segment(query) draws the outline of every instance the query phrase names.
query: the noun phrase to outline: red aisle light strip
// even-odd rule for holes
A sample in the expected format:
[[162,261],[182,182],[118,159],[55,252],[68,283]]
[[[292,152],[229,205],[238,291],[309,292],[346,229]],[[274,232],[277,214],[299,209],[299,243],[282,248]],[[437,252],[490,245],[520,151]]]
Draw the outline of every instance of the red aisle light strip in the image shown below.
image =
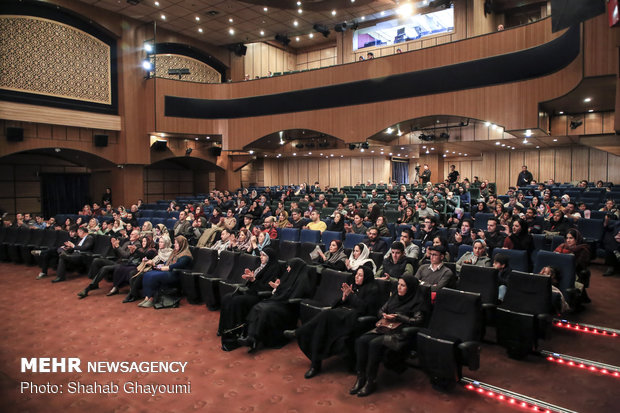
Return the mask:
[[493,399],[504,404],[532,412],[551,413],[576,413],[576,412],[557,406],[517,393],[465,377],[460,380],[467,390],[473,391],[479,394]]
[[552,320],[555,327],[562,328],[569,330],[610,337],[620,337],[620,330],[603,327],[587,324],[578,323],[570,322],[566,320],[557,318]]
[[602,374],[608,376],[620,378],[620,367],[589,360],[567,355],[541,350],[540,354],[544,356],[549,361],[564,365]]

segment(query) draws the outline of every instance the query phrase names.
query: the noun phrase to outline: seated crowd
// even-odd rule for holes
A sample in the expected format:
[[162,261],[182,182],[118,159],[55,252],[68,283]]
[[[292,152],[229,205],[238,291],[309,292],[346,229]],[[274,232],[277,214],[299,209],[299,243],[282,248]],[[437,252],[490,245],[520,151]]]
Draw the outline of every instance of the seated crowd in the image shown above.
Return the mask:
[[[141,300],[138,307],[151,308],[170,289],[179,286],[182,271],[192,268],[194,258],[200,249],[212,249],[216,257],[233,252],[255,256],[256,268],[246,268],[235,288],[223,294],[211,308],[220,308],[219,334],[226,352],[243,345],[255,352],[260,346],[279,347],[294,337],[311,363],[306,379],[320,373],[323,359],[343,353],[358,376],[350,392],[364,397],[374,391],[378,367],[388,353],[395,355],[411,348],[411,340],[401,334],[387,339],[383,323],[420,328],[427,325],[438,290],[456,287],[464,266],[491,267],[497,270],[497,302],[503,302],[513,269],[518,265],[521,271],[532,272],[539,250],[574,255],[575,297],[566,296],[568,290],[560,285],[566,269],[544,264],[538,272],[551,278],[554,311],[558,314],[579,309],[590,300],[586,292],[590,281],[589,264],[599,254],[605,258],[606,276],[620,274],[620,217],[613,191],[582,181],[576,186],[560,186],[552,182],[510,188],[506,195],[494,194],[494,185],[476,178],[472,181],[398,185],[360,185],[338,189],[313,185],[240,189],[236,193],[215,190],[201,198],[146,205],[140,201],[128,210],[121,206],[113,209],[109,190],[100,204],[86,205],[76,216],[44,217],[18,214],[14,222],[4,220],[3,227],[51,230],[69,233],[40,248],[20,244],[41,268],[37,280],[46,277],[50,268],[57,268],[53,283],[65,281],[69,270],[88,273],[89,282],[77,295],[82,300],[105,279],[113,284],[107,295],[117,295],[124,286],[131,288],[123,303]],[[300,301],[311,298],[319,279],[335,272],[348,276],[327,308],[298,326]],[[303,242],[292,256],[284,253],[285,243],[299,243],[299,234],[312,234],[314,242]],[[0,248],[0,260],[10,260],[12,241],[5,230]],[[598,239],[585,239],[579,229],[589,224],[602,226]],[[514,251],[522,251],[526,260],[516,261]],[[378,317],[376,326],[360,319]],[[298,236],[293,240],[284,240],[284,232]]]

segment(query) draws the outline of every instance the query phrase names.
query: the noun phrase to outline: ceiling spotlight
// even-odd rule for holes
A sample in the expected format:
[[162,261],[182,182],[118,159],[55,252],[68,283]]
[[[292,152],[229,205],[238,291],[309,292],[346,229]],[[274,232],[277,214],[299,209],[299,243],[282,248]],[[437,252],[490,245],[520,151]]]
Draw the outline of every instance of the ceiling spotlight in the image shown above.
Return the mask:
[[301,13],[303,12],[301,8],[297,10],[299,14],[303,14]]
[[539,149],[540,147],[541,146],[536,146],[536,149]]
[[396,9],[396,12],[399,16],[404,17],[408,17],[412,15],[413,11],[413,7],[411,3],[405,3]]
[[314,30],[319,33],[323,34],[324,37],[328,37],[330,33],[329,29],[325,26],[320,24],[314,24],[313,27]]
[[360,152],[364,152],[365,150],[366,149],[362,148],[361,147]]
[[154,4],[155,6],[159,6],[161,4],[157,1],[155,1]]
[[294,20],[293,24],[296,28],[298,25],[299,24],[297,20]]
[[496,145],[500,145],[500,142],[498,141],[494,144]]
[[[582,120],[578,120],[576,121],[571,121],[570,124],[570,128],[574,130],[581,126],[583,123],[583,121]],[[554,141],[556,141],[555,139]]]
[[557,142],[558,141],[556,137],[555,139],[554,137],[553,142]]
[[201,33],[203,33],[203,29],[202,28],[198,28],[198,32]]
[[233,18],[229,18],[228,21],[231,23],[233,23]]
[[336,10],[332,10],[331,14],[334,16],[336,15]]
[[585,98],[584,101],[585,103],[589,103],[591,100],[591,98],[589,97]]
[[563,111],[559,111],[558,113],[559,115],[563,115],[565,113]]
[[388,127],[385,132],[388,134],[391,134],[394,130],[390,127]]
[[532,131],[529,129],[528,128],[525,132],[525,136],[527,137],[531,137],[532,135]]
[[591,109],[587,111],[590,113],[595,112],[593,111],[595,110]]
[[311,32],[309,35],[309,38],[313,38],[314,36],[313,32],[312,34]]
[[502,143],[501,146],[503,147],[507,146],[506,145]]
[[390,152],[389,155],[392,156],[394,154]]
[[369,144],[368,142],[364,142],[360,144],[360,147],[364,149],[369,149]]
[[265,6],[263,9],[264,12],[267,12],[268,10],[267,6],[266,8]]
[[363,22],[365,20],[365,16],[363,16],[360,18]]
[[233,28],[230,28],[229,30],[229,34],[232,35],[234,35],[235,32]]
[[142,63],[142,65],[143,69],[147,71],[151,71],[153,68],[153,66],[150,60],[144,60]]
[[524,144],[528,144],[529,143],[527,139],[526,138],[521,142]]
[[497,127],[497,125],[493,124],[492,123],[491,127],[494,131]]
[[196,16],[195,19],[196,21],[200,21],[200,17],[198,16]]
[[349,148],[350,150],[354,150],[356,147],[356,145],[351,143],[350,145],[349,143]]
[[402,150],[406,149],[404,147],[400,147],[401,151]]
[[264,36],[265,33],[264,30],[261,30],[260,33],[261,36]]
[[210,140],[210,136],[206,136],[206,140]]
[[293,155],[294,156],[298,155],[294,152]]
[[488,127],[492,124],[490,122],[486,122],[483,124],[487,127]]
[[162,20],[166,20],[166,16],[163,14],[162,13],[161,18]]
[[300,41],[300,37],[298,36],[294,39],[298,42]]
[[297,1],[296,5],[297,4],[299,6],[301,6],[302,2],[301,4],[301,1]]
[[150,43],[146,43],[145,42],[144,47],[145,52],[150,53],[152,53],[154,49],[152,44]]
[[249,150],[249,154],[251,155],[254,154],[254,150]]

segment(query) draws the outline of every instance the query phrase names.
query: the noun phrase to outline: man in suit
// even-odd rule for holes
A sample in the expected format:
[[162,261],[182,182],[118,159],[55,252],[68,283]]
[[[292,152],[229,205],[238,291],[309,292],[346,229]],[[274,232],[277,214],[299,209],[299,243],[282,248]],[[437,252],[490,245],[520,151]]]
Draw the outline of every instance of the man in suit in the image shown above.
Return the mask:
[[180,211],[178,220],[175,224],[173,228],[174,235],[175,237],[179,235],[187,236],[191,228],[191,224],[187,219],[187,213],[183,210],[184,211]]
[[85,266],[85,257],[81,252],[93,251],[95,240],[93,235],[89,235],[87,230],[84,226],[77,229],[77,235],[80,240],[76,243],[68,241],[64,244],[68,249],[60,254],[56,278],[52,280],[52,283],[66,281],[66,277],[67,265],[74,266]]

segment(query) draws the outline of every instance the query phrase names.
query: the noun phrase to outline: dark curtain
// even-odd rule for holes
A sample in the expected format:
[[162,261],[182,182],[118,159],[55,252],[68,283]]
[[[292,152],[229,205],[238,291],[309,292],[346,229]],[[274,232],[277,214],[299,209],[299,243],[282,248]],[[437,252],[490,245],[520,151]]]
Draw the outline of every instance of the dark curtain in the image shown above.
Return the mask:
[[89,201],[89,187],[90,175],[86,174],[50,174],[41,174],[41,197],[42,211],[45,217],[50,217],[62,213],[76,214]]
[[392,180],[394,180],[400,184],[409,184],[409,161],[392,161]]

